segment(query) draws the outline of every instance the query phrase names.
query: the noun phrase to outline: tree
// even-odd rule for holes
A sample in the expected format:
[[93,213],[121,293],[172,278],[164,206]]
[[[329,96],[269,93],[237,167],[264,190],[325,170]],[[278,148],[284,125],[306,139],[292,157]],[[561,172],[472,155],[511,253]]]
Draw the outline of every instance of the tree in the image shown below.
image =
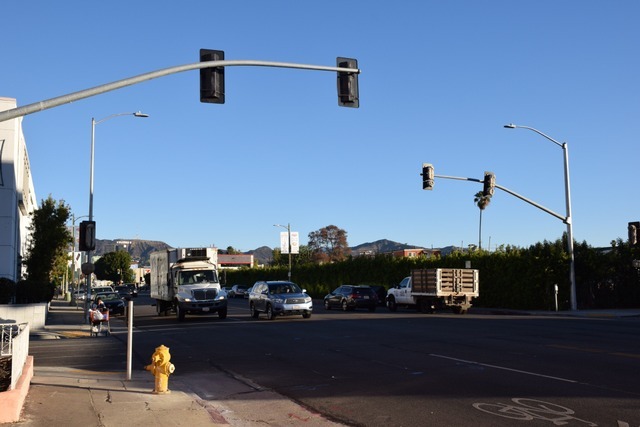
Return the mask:
[[27,270],[27,278],[29,282],[50,283],[55,274],[63,274],[67,266],[68,257],[67,253],[69,246],[73,242],[71,234],[66,226],[70,213],[70,207],[62,200],[56,202],[50,195],[46,200],[42,200],[40,208],[34,210],[30,227],[31,237],[26,258],[24,262]]
[[95,272],[97,280],[110,280],[114,282],[118,282],[121,280],[125,283],[132,282],[134,279],[134,275],[131,269],[132,259],[130,254],[125,251],[108,252],[95,262]]
[[347,241],[347,232],[334,225],[330,225],[308,234],[309,242],[308,246],[313,255],[313,259],[317,262],[330,262],[341,261],[347,258],[349,254],[349,249]]
[[474,195],[474,202],[478,207],[480,211],[479,232],[479,243],[478,248],[481,249],[481,241],[482,219],[482,213],[484,209],[488,206],[491,200],[491,195],[486,195],[481,191],[480,191]]

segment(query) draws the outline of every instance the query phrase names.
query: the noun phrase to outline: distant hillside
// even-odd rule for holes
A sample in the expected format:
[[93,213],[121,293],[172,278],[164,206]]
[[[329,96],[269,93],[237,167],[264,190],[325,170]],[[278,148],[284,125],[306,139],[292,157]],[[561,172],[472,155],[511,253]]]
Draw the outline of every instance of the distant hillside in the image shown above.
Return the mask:
[[421,248],[418,246],[403,244],[385,239],[384,239],[369,243],[364,243],[354,247],[351,247],[352,256],[356,256],[364,254],[376,254],[387,253],[399,250]]
[[172,246],[160,241],[154,241],[135,239],[126,239],[106,240],[96,239],[96,255],[101,255],[118,250],[126,250],[131,256],[134,261],[137,261],[140,266],[144,266],[149,264],[150,253],[159,250],[169,249]]
[[[172,247],[164,242],[135,239],[127,239],[105,240],[96,239],[96,255],[103,255],[109,252],[126,249],[131,254],[132,258],[142,266],[149,265],[149,259],[150,253],[159,250],[164,250]],[[388,253],[399,250],[408,249],[420,248],[420,246],[408,245],[384,239],[373,242],[365,243],[350,248],[353,256],[365,254],[375,254]],[[269,265],[273,259],[273,249],[267,246],[263,246],[256,249],[245,252],[245,254],[252,254],[257,263],[263,265]],[[449,246],[441,249],[443,255],[447,255],[457,248]]]
[[273,249],[267,246],[263,246],[253,250],[249,251],[245,253],[254,255],[254,260],[261,265],[266,265],[270,264],[273,260]]

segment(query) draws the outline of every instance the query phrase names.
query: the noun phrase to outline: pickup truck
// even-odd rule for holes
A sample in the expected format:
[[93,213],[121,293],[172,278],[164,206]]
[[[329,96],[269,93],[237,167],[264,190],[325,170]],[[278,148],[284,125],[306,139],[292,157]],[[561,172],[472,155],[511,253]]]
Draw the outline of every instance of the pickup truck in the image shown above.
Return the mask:
[[417,269],[411,270],[411,275],[405,278],[395,287],[388,290],[386,300],[387,307],[391,311],[396,311],[399,306],[408,307],[414,307],[425,313],[434,312],[436,308],[450,307],[454,313],[465,314],[472,305],[472,299],[479,296],[479,270],[470,269],[436,268],[434,269]]

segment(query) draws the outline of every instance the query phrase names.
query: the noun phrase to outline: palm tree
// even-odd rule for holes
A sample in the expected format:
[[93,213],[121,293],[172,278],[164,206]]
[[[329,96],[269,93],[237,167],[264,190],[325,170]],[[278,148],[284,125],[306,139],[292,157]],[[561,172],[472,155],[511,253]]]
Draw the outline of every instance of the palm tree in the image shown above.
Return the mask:
[[479,244],[478,246],[481,250],[481,240],[482,218],[482,213],[484,209],[488,206],[491,200],[491,195],[486,195],[481,191],[480,191],[474,195],[474,202],[480,210],[479,231]]

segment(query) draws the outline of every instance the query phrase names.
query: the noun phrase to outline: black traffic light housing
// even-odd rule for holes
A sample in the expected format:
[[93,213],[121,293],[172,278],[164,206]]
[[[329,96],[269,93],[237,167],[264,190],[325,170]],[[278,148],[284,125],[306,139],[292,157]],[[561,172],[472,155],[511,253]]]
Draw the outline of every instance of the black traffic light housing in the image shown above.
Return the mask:
[[628,225],[628,231],[629,243],[632,247],[639,244],[640,236],[640,222],[629,222]]
[[423,177],[423,190],[432,190],[434,185],[434,169],[433,164],[423,163],[421,176]]
[[79,231],[79,251],[91,251],[95,250],[96,245],[95,238],[96,234],[95,229],[96,224],[95,221],[81,221]]
[[495,175],[491,172],[485,172],[484,179],[483,196],[488,197],[492,197],[494,193],[495,183]]
[[[339,106],[354,108],[359,108],[359,98],[358,77],[358,73],[352,72],[338,72],[337,79],[338,100]],[[344,68],[357,69],[358,67],[356,59],[338,57],[336,61],[337,67]]]
[[[208,68],[200,68],[200,102],[211,103],[225,104],[225,90],[224,67],[212,67]],[[204,49],[200,49],[200,62],[220,61],[224,59],[224,51]]]

